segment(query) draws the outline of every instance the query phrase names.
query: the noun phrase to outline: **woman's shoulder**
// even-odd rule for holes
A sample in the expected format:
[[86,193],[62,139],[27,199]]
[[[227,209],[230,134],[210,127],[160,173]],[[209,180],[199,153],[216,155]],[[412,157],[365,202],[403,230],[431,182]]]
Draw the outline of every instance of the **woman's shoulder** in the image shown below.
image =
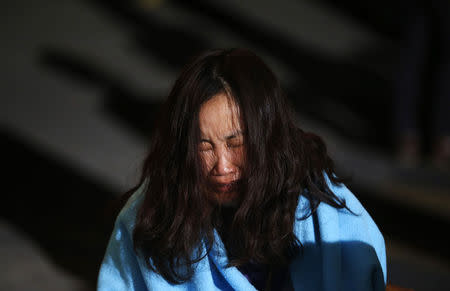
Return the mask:
[[327,180],[328,184],[331,191],[340,199],[345,202],[345,208],[339,209],[335,209],[328,205],[321,205],[318,209],[319,220],[321,220],[321,226],[334,225],[334,228],[326,228],[330,233],[335,234],[330,236],[339,239],[337,240],[348,241],[352,240],[364,242],[373,246],[382,252],[384,251],[384,239],[382,234],[374,220],[369,213],[356,196],[345,184],[334,184]]
[[[305,247],[305,253],[309,250],[310,261],[315,262],[317,257],[314,255],[320,254],[321,260],[327,264],[322,271],[332,274],[336,265],[339,264],[345,274],[354,274],[358,273],[365,274],[354,278],[350,275],[348,281],[360,286],[366,286],[362,280],[370,276],[378,286],[382,286],[386,279],[386,256],[384,238],[373,219],[355,195],[343,184],[334,184],[326,177],[329,188],[338,199],[345,203],[345,208],[336,208],[322,201],[312,214],[305,219],[296,221],[295,230],[297,236]],[[304,210],[309,201],[303,197],[303,206],[298,210]],[[359,287],[354,290],[364,290]]]
[[[347,187],[344,183],[333,183],[330,179],[327,174],[324,174],[324,178],[327,185],[329,189],[333,194],[338,201],[339,202],[345,203],[346,208],[342,209],[342,211],[324,202],[323,202],[318,205],[318,209],[324,210],[330,213],[336,213],[337,210],[340,213],[361,213],[366,211],[358,199]],[[296,213],[304,215],[310,213],[311,209],[309,198],[307,198],[307,195],[300,195],[299,200],[299,206]],[[302,217],[302,215],[299,216]]]
[[[319,204],[313,215],[308,217],[312,226],[313,223],[313,216],[316,216],[318,225],[322,230],[326,229],[323,235],[330,234],[335,239],[349,240],[350,239],[376,241],[383,241],[381,233],[376,224],[369,213],[359,200],[355,194],[343,183],[337,184],[332,183],[329,178],[325,176],[326,181],[329,188],[338,199],[345,204],[345,208],[337,208],[323,202]],[[302,196],[297,209],[297,217],[305,217],[305,213],[311,211],[308,199]],[[304,222],[299,224],[308,224],[308,220]]]

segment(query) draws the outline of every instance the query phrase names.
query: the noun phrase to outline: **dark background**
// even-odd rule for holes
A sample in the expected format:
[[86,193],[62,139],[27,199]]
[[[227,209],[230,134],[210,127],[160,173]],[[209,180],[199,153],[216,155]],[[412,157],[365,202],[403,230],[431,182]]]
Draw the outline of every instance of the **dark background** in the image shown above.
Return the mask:
[[[349,186],[376,221],[385,236],[388,250],[388,282],[420,290],[441,290],[450,283],[450,258],[448,233],[450,220],[450,187],[448,170],[438,169],[430,162],[433,134],[429,120],[432,115],[435,73],[443,54],[437,34],[440,23],[425,2],[379,1],[249,1],[105,1],[99,0],[29,1],[21,0],[2,4],[1,124],[0,128],[4,179],[0,221],[1,252],[6,261],[1,268],[0,285],[9,290],[59,290],[59,284],[68,290],[91,290],[95,288],[97,272],[121,201],[120,194],[133,185],[154,123],[153,119],[183,64],[201,50],[213,47],[247,47],[261,55],[278,74],[299,118],[299,125],[323,136],[341,172],[352,177]],[[419,107],[423,157],[417,165],[407,167],[396,160],[396,99],[407,90],[415,90],[424,100]],[[412,37],[426,48],[427,54],[419,54],[411,47],[411,23],[419,23],[417,15],[426,15],[429,38]],[[413,83],[403,81],[402,72],[417,59],[426,64],[418,69],[420,77]]]

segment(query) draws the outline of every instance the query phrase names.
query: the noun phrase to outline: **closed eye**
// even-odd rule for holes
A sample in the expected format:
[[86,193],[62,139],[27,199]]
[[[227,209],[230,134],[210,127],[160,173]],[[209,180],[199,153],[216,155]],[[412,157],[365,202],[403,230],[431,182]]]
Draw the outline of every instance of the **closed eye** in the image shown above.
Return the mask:
[[199,145],[198,149],[203,152],[212,150],[213,148],[212,144],[210,142],[203,140],[202,140]]
[[238,147],[243,146],[243,139],[241,135],[239,136],[233,136],[229,138],[228,138],[227,142],[227,146],[233,148],[234,148]]

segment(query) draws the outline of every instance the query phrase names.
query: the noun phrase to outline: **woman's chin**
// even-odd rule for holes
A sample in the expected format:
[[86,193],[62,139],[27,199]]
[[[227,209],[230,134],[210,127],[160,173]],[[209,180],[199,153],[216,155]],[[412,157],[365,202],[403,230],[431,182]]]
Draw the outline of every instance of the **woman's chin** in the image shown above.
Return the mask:
[[232,207],[237,205],[238,199],[238,193],[234,191],[232,192],[218,192],[210,193],[210,197],[213,202],[218,205],[228,207]]

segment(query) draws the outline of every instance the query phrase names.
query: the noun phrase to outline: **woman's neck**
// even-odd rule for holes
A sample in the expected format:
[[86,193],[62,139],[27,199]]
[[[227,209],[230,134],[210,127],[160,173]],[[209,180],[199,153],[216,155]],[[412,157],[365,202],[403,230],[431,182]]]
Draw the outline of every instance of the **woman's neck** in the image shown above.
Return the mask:
[[235,237],[233,239],[233,234],[232,225],[236,209],[229,207],[219,209],[217,220],[216,229],[218,232],[222,241],[227,252],[229,257],[233,254],[235,249],[232,242]]

